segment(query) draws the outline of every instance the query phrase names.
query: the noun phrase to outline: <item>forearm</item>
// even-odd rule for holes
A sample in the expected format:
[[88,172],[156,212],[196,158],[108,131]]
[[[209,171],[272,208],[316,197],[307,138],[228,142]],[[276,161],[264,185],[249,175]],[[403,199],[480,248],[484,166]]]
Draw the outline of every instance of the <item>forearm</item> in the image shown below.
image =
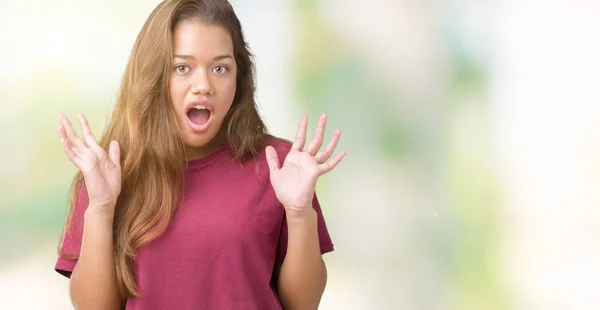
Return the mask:
[[278,282],[278,293],[284,309],[288,310],[299,309],[317,309],[326,284],[327,274],[325,265],[321,257],[317,225],[317,215],[313,208],[309,209],[313,211],[305,215],[299,216],[287,216],[288,234],[288,238],[287,253],[279,273]]
[[114,210],[112,213],[96,208],[88,208],[84,217],[84,230],[81,249],[79,258],[70,280],[70,292],[72,301],[76,309],[86,310],[91,309],[120,309],[120,299],[117,282],[115,261],[114,259],[113,228]]

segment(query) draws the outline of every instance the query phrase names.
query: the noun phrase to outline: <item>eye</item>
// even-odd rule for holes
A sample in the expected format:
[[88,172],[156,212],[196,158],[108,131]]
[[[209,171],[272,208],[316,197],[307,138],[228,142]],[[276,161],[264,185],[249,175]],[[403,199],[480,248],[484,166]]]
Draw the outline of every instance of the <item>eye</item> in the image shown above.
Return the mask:
[[175,67],[175,71],[179,73],[187,73],[190,69],[190,67],[186,65],[179,65]]
[[227,67],[220,65],[222,66],[217,66],[212,69],[212,71],[218,74],[223,74],[227,72],[228,70],[228,68]]

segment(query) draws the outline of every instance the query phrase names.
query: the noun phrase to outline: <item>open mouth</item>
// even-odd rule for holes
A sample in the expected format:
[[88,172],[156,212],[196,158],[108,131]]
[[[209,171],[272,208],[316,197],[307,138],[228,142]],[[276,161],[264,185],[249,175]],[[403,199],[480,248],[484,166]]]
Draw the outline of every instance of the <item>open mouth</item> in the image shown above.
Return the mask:
[[210,123],[211,118],[212,114],[211,110],[207,107],[201,104],[199,104],[191,107],[186,113],[188,119],[188,123],[193,130],[198,131],[202,131],[206,129]]

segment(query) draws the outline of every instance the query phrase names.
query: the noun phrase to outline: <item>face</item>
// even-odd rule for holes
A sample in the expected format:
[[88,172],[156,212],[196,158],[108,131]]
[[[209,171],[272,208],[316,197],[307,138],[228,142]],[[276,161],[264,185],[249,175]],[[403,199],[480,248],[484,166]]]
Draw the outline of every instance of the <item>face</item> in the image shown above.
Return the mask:
[[212,25],[207,25],[199,21],[184,21],[176,27],[173,37],[174,41],[174,56],[170,82],[170,94],[187,149],[188,159],[198,158],[208,155],[225,143],[223,135],[220,131],[223,121],[233,102],[236,90],[236,75],[237,69],[234,57],[233,42],[228,32],[223,27]]

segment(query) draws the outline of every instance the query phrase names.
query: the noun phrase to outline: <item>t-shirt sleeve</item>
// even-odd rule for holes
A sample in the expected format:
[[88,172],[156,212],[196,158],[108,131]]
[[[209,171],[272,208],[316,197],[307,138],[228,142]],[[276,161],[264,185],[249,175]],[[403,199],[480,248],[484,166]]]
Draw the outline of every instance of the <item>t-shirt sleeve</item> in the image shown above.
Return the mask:
[[78,191],[74,208],[70,222],[64,235],[64,239],[61,246],[61,251],[62,255],[59,256],[55,265],[55,270],[66,277],[70,277],[73,270],[77,262],[77,258],[79,255],[82,241],[83,233],[84,212],[88,205],[89,200],[86,188],[82,182],[80,188]]
[[[327,228],[325,220],[323,216],[321,208],[316,194],[315,194],[312,201],[313,207],[317,213],[317,223],[320,248],[321,254],[325,254],[334,250],[334,247]],[[276,259],[277,264],[282,264],[284,260],[287,251],[288,235],[288,231],[287,222],[285,218],[284,218],[279,240]]]

